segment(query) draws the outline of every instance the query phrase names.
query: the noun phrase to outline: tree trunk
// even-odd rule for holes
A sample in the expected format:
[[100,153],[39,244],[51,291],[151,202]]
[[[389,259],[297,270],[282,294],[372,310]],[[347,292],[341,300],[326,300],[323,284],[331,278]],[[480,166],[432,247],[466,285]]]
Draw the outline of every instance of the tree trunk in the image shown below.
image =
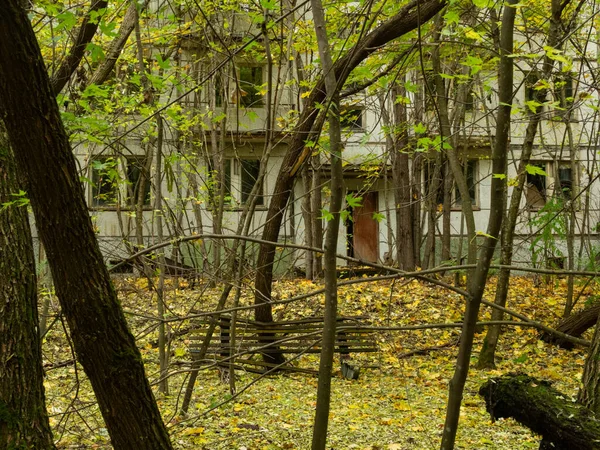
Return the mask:
[[[600,313],[600,304],[595,304],[567,317],[560,322],[556,328],[556,330],[574,337],[580,337],[586,331],[591,328],[597,323]],[[569,350],[575,346],[571,343],[548,333],[543,333],[541,337],[545,342],[552,343]]]
[[[304,190],[304,194],[301,207],[305,230],[305,236],[304,243],[309,247],[313,247],[313,213],[311,205],[311,198],[313,194],[311,180],[312,178],[309,174],[309,165],[305,165],[302,170],[302,178]],[[313,280],[315,276],[313,271],[314,267],[314,257],[316,256],[311,250],[305,250],[305,278],[308,280]]]
[[[396,217],[396,243],[397,263],[399,268],[406,271],[412,271],[416,268],[415,258],[413,228],[413,221],[411,203],[412,197],[411,192],[408,146],[407,117],[406,105],[398,101],[395,106],[395,125],[399,128],[395,141],[395,145],[392,149],[392,169],[394,198]],[[396,86],[393,98],[406,95],[404,86]]]
[[[319,112],[317,105],[322,103],[325,98],[324,80],[320,78],[307,100],[307,105],[300,116],[282,163],[274,188],[262,236],[264,241],[277,242],[284,212],[290,196],[294,180],[299,168],[312,152],[311,148],[305,146],[306,141],[311,139],[319,126],[314,126]],[[413,30],[429,20],[446,5],[445,0],[429,0],[425,2],[412,2],[401,10],[398,14],[389,19],[363,38],[342,57],[335,62],[333,69],[339,86],[343,85],[352,70],[372,53],[388,42]],[[270,302],[275,248],[273,244],[261,244],[257,261],[258,268],[255,283],[255,317],[257,321],[268,322],[273,320]]]
[[[513,188],[509,206],[506,216],[506,221],[503,225],[501,248],[501,264],[508,266],[512,263],[515,228],[518,219],[521,199],[527,175],[526,168],[530,161],[534,143],[541,117],[540,113],[530,112],[517,173],[517,181]],[[495,352],[501,328],[497,325],[492,325],[488,329],[479,357],[478,368],[491,368],[495,366]],[[561,11],[564,6],[557,0],[552,0],[552,16],[550,22],[550,30],[548,36],[548,45],[554,48],[560,42],[558,34],[561,23]],[[501,268],[498,277],[495,298],[495,304],[502,306],[506,306],[510,276],[510,269]],[[544,79],[550,79],[554,65],[554,60],[546,57],[544,63]],[[546,90],[537,90],[534,95],[539,103],[544,103],[546,95]],[[504,313],[498,309],[494,309],[492,313],[492,320],[501,321]]]
[[[492,154],[492,173],[501,176],[492,178],[491,186],[490,210],[486,235],[478,254],[476,269],[468,276],[468,293],[457,361],[454,374],[449,384],[449,395],[441,446],[441,450],[453,450],[460,414],[461,403],[469,368],[474,336],[481,303],[491,262],[501,227],[505,205],[505,185],[511,104],[513,93],[513,62],[509,55],[513,53],[513,39],[515,12],[514,4],[517,0],[508,0],[504,6],[502,21],[498,86],[499,90],[499,103],[496,127],[496,139]],[[463,198],[463,211],[465,206],[465,198]]]
[[23,174],[40,237],[45,247],[63,312],[68,322],[77,356],[91,382],[115,449],[170,449],[171,445],[144,371],[141,355],[129,330],[95,237],[73,155],[59,113],[35,36],[25,12],[15,0],[0,2],[0,109],[4,116],[9,137],[13,145],[19,172]]
[[596,419],[594,413],[581,405],[572,402],[563,394],[554,388],[547,382],[535,379],[526,375],[512,375],[491,379],[480,387],[479,393],[485,400],[487,409],[493,420],[511,417],[543,437],[541,448],[560,450],[589,450],[600,449],[600,424]]
[[55,449],[45,406],[41,347],[38,333],[37,286],[33,246],[26,205],[18,205],[14,196],[20,189],[13,155],[2,123],[0,123],[0,256],[0,332],[0,434],[0,448],[7,449],[12,448]]
[[332,69],[333,63],[327,33],[324,10],[321,0],[311,0],[313,18],[321,62],[322,70],[324,74],[327,99],[329,128],[329,149],[331,157],[331,188],[330,211],[333,217],[328,224],[325,241],[324,267],[325,271],[325,305],[323,330],[319,369],[317,398],[312,440],[312,450],[325,450],[326,446],[331,394],[331,381],[335,343],[335,337],[337,318],[337,273],[336,269],[337,249],[344,183],[343,178],[341,152],[341,128],[339,114],[339,97],[336,76]]
[[600,323],[600,318],[599,316],[592,340],[591,346],[585,364],[582,379],[582,385],[578,397],[578,401],[596,414],[600,414],[600,326],[597,324]]

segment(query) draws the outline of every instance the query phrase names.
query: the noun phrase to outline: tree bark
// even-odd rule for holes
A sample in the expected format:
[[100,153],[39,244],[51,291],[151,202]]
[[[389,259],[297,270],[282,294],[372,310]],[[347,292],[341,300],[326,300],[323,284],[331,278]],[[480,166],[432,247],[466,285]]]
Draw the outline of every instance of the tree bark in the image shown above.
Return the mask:
[[45,404],[41,346],[38,331],[37,286],[34,252],[26,205],[16,205],[14,195],[20,191],[13,156],[3,124],[0,125],[0,345],[0,447],[4,449],[14,448],[55,449]]
[[91,382],[115,449],[170,449],[171,445],[144,371],[141,355],[129,330],[95,237],[73,155],[58,110],[37,42],[27,16],[16,0],[0,2],[0,111],[4,116],[10,140],[13,144],[19,173],[23,174],[40,237],[45,247],[63,312],[68,322],[77,356]]
[[485,400],[487,410],[494,419],[511,417],[543,437],[541,448],[561,450],[587,450],[600,449],[600,425],[593,412],[579,404],[571,402],[566,396],[554,388],[547,382],[524,375],[511,374],[503,377],[491,379],[480,387],[479,393]]
[[468,279],[468,290],[469,296],[466,300],[465,313],[455,371],[449,385],[449,395],[441,446],[441,450],[453,450],[457,431],[464,388],[468,373],[476,325],[482,298],[492,257],[497,243],[505,207],[505,185],[508,141],[510,128],[510,113],[513,94],[513,62],[509,55],[513,53],[513,40],[516,0],[508,0],[504,6],[502,21],[498,88],[500,93],[496,127],[496,139],[492,154],[492,173],[505,176],[493,177],[491,183],[491,207],[488,219],[487,237],[483,240],[477,259],[477,266]]
[[[406,107],[403,103],[399,102],[395,104],[395,124],[398,129],[391,156],[396,222],[396,250],[398,267],[403,270],[412,271],[416,268],[415,259],[412,210],[411,203],[412,198],[410,180],[409,155],[408,151],[409,147],[407,125],[408,121]],[[404,87],[396,85],[393,98],[406,95]]]
[[585,364],[582,379],[582,385],[579,392],[578,401],[596,414],[600,414],[600,327],[597,322],[591,345]]
[[[288,149],[285,155],[276,181],[268,211],[262,236],[264,241],[277,242],[284,212],[289,199],[295,177],[301,164],[310,156],[312,149],[305,146],[305,142],[313,137],[311,133],[319,112],[317,105],[322,103],[325,98],[324,80],[320,79],[311,92],[305,108],[299,118],[298,123],[292,134]],[[412,1],[398,13],[367,35],[347,52],[345,56],[337,60],[333,66],[338,88],[344,83],[352,70],[371,54],[388,42],[413,30],[429,20],[446,5],[445,0],[429,0],[425,2]],[[270,306],[275,248],[274,244],[262,244],[260,248],[257,263],[258,270],[255,281],[255,317],[257,321],[266,322],[273,321],[271,305]]]
[[325,450],[326,446],[331,394],[331,381],[335,344],[335,338],[337,318],[337,273],[336,269],[337,253],[337,246],[343,194],[343,178],[341,152],[341,128],[339,114],[339,88],[333,68],[333,63],[327,33],[325,14],[321,0],[311,0],[313,18],[322,69],[324,75],[327,98],[329,129],[329,150],[331,157],[331,189],[330,212],[334,216],[328,223],[325,241],[324,265],[325,273],[325,305],[323,330],[319,369],[317,396],[312,442],[312,450]]
[[[586,331],[591,328],[597,323],[600,313],[600,304],[595,304],[567,317],[560,322],[556,328],[556,330],[574,337],[580,337]],[[574,347],[574,344],[565,340],[548,333],[543,333],[541,337],[545,342],[552,343],[566,349],[570,349]]]
[[65,57],[60,66],[52,76],[51,81],[52,89],[55,95],[59,94],[68,82],[72,75],[79,65],[83,57],[86,47],[91,41],[96,32],[100,19],[98,16],[95,21],[90,21],[91,13],[107,7],[108,3],[106,0],[94,0],[91,5],[88,13],[84,19],[78,31],[69,54]]
[[[94,84],[99,85],[108,79],[129,37],[134,29],[138,19],[137,3],[133,2],[127,10],[124,17],[118,34],[112,42],[109,47],[104,60],[93,73],[87,84]],[[140,6],[140,11],[144,11],[150,0],[146,0]]]
[[[541,114],[532,111],[526,130],[517,172],[517,181],[512,190],[509,208],[506,214],[506,220],[502,227],[501,246],[501,264],[508,266],[512,263],[515,229],[518,218],[522,194],[527,176],[526,168],[530,161],[537,131],[541,118]],[[495,366],[495,353],[500,333],[500,326],[493,325],[488,328],[477,364],[479,368],[491,368]],[[566,3],[562,5],[560,0],[552,0],[552,12],[548,37],[548,45],[554,48],[560,48],[559,32],[561,24],[561,12]],[[499,272],[495,297],[495,303],[501,306],[506,306],[509,287],[510,269],[502,268]],[[554,63],[553,59],[546,57],[544,61],[543,77],[547,80],[551,78]],[[539,103],[544,103],[546,95],[546,90],[537,90],[534,95]],[[492,320],[501,321],[503,317],[503,312],[495,308],[492,312]]]

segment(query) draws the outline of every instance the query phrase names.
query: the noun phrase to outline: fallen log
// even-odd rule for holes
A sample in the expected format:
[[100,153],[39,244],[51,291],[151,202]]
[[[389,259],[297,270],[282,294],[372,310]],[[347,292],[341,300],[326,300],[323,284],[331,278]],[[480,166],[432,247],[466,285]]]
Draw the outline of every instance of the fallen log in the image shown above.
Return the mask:
[[[558,325],[556,330],[574,337],[580,337],[586,331],[594,326],[597,322],[600,311],[600,303],[588,307],[563,319]],[[542,333],[542,340],[549,343],[555,344],[566,349],[570,349],[574,347],[574,344],[554,335],[547,333]]]
[[551,448],[557,450],[589,450],[600,449],[600,423],[592,412],[581,405],[573,402],[560,392],[551,386],[549,382],[539,380],[523,374],[511,374],[491,379],[480,387],[479,393],[486,401],[486,410],[490,413],[492,420],[511,417],[537,434],[543,437],[540,449]]

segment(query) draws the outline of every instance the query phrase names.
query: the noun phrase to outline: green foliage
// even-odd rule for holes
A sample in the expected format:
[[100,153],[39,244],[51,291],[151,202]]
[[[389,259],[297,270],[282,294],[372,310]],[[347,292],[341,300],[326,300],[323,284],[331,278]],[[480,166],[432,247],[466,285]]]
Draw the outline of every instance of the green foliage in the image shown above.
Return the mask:
[[18,207],[23,207],[21,206],[29,207],[30,201],[25,191],[19,190],[18,194],[17,192],[9,195],[15,199],[8,202],[1,203],[0,212],[8,208],[13,206]]
[[546,261],[551,257],[563,257],[563,252],[557,244],[560,239],[565,239],[567,231],[567,224],[564,214],[561,214],[564,204],[562,198],[559,197],[548,200],[544,207],[537,212],[533,217],[530,222],[531,227],[535,230],[532,241],[530,245],[530,250],[532,254],[532,262],[534,267],[537,267],[542,258]]

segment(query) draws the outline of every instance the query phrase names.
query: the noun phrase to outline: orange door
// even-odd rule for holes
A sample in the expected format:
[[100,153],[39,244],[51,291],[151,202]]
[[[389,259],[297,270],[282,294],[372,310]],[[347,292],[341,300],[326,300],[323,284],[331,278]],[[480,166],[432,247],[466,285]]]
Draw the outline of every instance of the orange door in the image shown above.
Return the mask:
[[377,263],[379,254],[378,249],[378,222],[372,217],[378,210],[378,192],[369,192],[362,195],[362,206],[355,207],[353,211],[353,249],[354,257],[370,262]]

